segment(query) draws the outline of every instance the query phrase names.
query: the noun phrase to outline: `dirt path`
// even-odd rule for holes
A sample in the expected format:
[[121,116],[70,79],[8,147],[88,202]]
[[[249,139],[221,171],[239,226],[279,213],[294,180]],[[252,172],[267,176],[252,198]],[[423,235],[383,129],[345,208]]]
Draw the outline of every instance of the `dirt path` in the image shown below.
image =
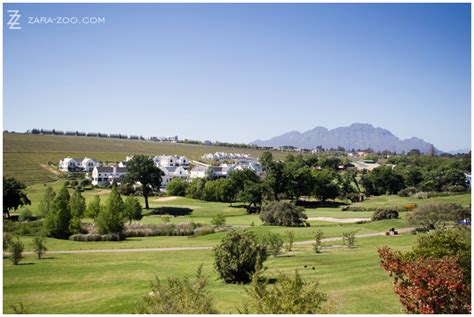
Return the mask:
[[44,164],[40,164],[41,167],[51,173],[57,176],[61,176],[61,172],[56,169]]
[[[146,248],[112,249],[104,249],[82,250],[68,250],[52,251],[48,251],[47,254],[71,254],[94,253],[111,253],[144,252],[153,252],[176,251],[183,251],[206,250],[210,250],[214,247],[210,246],[197,246],[193,247],[178,247],[156,248]],[[362,238],[380,236],[385,236],[385,232],[375,232],[377,233],[372,233],[355,235],[356,238]],[[328,238],[322,239],[322,242],[331,242],[338,241],[342,240],[342,237],[332,237]],[[308,241],[303,241],[295,242],[294,245],[309,245],[314,243],[314,240],[310,240]],[[404,233],[408,233],[415,228],[404,228],[397,230],[400,234]],[[23,252],[23,254],[28,255],[34,254],[34,252]],[[392,238],[391,236],[386,238]]]
[[355,223],[361,221],[371,221],[371,218],[343,218],[325,217],[310,217],[306,220],[311,221],[311,220],[316,221],[334,222],[338,223]]

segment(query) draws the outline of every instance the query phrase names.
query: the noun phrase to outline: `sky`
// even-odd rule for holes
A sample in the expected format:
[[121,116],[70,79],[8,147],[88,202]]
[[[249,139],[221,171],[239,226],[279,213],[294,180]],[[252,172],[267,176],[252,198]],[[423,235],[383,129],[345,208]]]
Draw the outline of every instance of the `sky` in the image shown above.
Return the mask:
[[[419,137],[445,151],[471,147],[471,46],[470,4],[4,4],[4,109],[4,129],[21,132],[34,128],[129,134],[148,136],[176,136],[190,139],[247,143],[257,139],[266,139],[294,130],[302,132],[321,125],[330,129],[355,123],[368,123],[387,129],[400,138]],[[21,29],[9,29],[10,13],[6,10],[19,10]],[[104,23],[85,24],[82,17],[104,17]],[[41,17],[55,19],[53,23],[41,23]],[[77,19],[81,24],[65,23]]]

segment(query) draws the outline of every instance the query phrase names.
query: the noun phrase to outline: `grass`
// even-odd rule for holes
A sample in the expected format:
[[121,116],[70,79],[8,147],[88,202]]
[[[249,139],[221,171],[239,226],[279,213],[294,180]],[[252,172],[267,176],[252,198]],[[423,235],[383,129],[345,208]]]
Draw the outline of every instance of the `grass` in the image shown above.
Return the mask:
[[[3,151],[4,159],[3,164],[4,176],[12,176],[29,185],[46,183],[57,180],[58,176],[48,166],[48,162],[51,161],[57,164],[59,160],[67,156],[80,157],[88,156],[102,161],[117,162],[133,154],[155,155],[164,154],[171,154],[184,155],[191,159],[199,159],[204,153],[225,152],[231,152],[246,153],[257,158],[263,151],[261,150],[188,144],[174,143],[165,143],[149,141],[127,140],[96,138],[65,136],[35,135],[3,133]],[[283,157],[285,153],[274,151],[273,155],[277,158]]]
[[[209,289],[217,308],[223,313],[235,313],[245,302],[245,293],[242,285],[228,285],[219,280],[217,274],[213,269],[213,260],[212,251],[172,251],[174,252],[99,254],[62,254],[46,255],[46,259],[38,260],[32,256],[26,256],[21,265],[13,266],[9,260],[4,259],[4,313],[12,313],[11,305],[22,303],[29,313],[133,313],[142,295],[150,291],[149,282],[156,274],[163,278],[175,276],[192,276],[199,265],[203,264],[203,272],[209,276]],[[290,272],[297,268],[305,280],[316,280],[320,282],[321,289],[329,294],[334,309],[333,313],[402,313],[402,307],[393,291],[391,279],[380,269],[376,250],[378,246],[387,245],[407,251],[413,243],[415,236],[404,235],[397,237],[382,237],[358,239],[356,249],[336,248],[324,249],[322,254],[314,254],[309,246],[295,247],[291,254],[269,259],[265,264],[268,268],[266,274],[270,276],[277,271]]]

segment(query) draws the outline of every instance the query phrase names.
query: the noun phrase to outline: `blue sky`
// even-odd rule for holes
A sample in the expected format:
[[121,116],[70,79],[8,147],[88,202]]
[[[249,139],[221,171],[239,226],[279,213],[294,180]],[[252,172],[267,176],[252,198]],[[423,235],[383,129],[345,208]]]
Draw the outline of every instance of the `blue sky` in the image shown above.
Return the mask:
[[[303,131],[319,126],[330,128],[364,122],[388,129],[401,138],[416,136],[433,143],[443,151],[470,147],[471,90],[470,66],[470,4],[86,4],[4,4],[4,129],[24,131],[32,127],[163,136],[177,135],[182,138],[243,142],[269,138],[292,130]],[[105,25],[27,24],[29,17],[105,17]],[[22,30],[9,30],[6,24],[9,20],[7,10],[20,9]]]

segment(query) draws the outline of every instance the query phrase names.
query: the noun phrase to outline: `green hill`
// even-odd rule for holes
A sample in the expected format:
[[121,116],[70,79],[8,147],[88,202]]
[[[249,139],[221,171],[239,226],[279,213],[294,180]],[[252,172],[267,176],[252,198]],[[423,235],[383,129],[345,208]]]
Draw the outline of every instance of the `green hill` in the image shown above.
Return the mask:
[[[150,155],[171,154],[184,155],[191,159],[198,159],[205,153],[223,152],[244,153],[257,157],[263,152],[262,150],[248,149],[176,143],[167,143],[148,141],[83,137],[71,136],[33,135],[13,133],[3,133],[4,156],[3,166],[4,176],[12,176],[28,184],[44,183],[54,181],[58,179],[56,170],[48,166],[49,161],[58,164],[59,160],[65,157],[81,157],[88,156],[103,161],[109,161],[114,162],[125,159],[126,155],[141,154]],[[284,153],[274,151],[274,157],[282,157]]]

